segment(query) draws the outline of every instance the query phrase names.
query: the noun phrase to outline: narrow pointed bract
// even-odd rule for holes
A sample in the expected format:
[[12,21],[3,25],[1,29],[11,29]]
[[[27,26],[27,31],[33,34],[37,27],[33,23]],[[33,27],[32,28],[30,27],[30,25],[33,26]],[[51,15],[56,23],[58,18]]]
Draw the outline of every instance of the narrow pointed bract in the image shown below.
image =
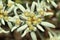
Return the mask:
[[9,13],[13,10],[15,6],[13,5],[14,6],[10,6],[12,7],[8,9],[8,13]]
[[20,10],[24,12],[25,10],[25,8],[20,4],[16,4]]
[[5,25],[4,19],[1,19],[2,24]]
[[33,12],[35,8],[36,3],[34,1],[31,6],[31,11]]
[[29,28],[27,28],[21,36],[22,37],[23,37],[29,32]]
[[26,28],[27,28],[28,25],[26,24],[22,26],[17,29],[17,32],[24,30]]
[[54,27],[56,26],[48,22],[41,22],[41,26],[42,25],[46,27],[56,28]]
[[12,28],[12,26],[11,22],[7,22],[9,27]]
[[57,4],[53,1],[51,1],[51,4],[56,8],[57,8]]
[[37,25],[38,29],[44,32],[45,31],[38,23]]
[[32,40],[37,40],[36,34],[33,32],[30,33],[31,35]]
[[12,32],[20,26],[17,25],[11,28],[11,32]]

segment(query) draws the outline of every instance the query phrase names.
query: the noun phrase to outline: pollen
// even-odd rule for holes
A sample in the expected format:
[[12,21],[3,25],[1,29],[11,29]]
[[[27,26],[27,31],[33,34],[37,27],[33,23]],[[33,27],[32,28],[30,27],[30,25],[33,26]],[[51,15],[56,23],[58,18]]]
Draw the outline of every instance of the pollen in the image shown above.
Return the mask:
[[2,10],[0,10],[0,14],[3,14],[4,11]]
[[15,23],[18,25],[20,25],[21,22],[20,19],[17,19]]
[[4,15],[0,14],[0,18],[3,18],[3,16]]
[[8,16],[6,16],[3,18],[7,21],[9,21]]
[[29,30],[33,31],[34,30],[34,26],[29,26]]
[[31,21],[32,20],[31,17],[28,17],[28,21]]
[[44,15],[44,10],[40,10],[39,13],[40,15]]
[[25,22],[29,25],[31,25],[31,21],[27,21]]
[[25,17],[26,16],[29,16],[29,12],[24,12]]
[[34,17],[36,15],[34,13],[30,13],[30,17]]
[[33,21],[33,23],[35,26],[38,22],[37,21]]
[[36,17],[37,16],[32,16],[34,17],[28,17],[27,22],[28,25],[32,25],[30,24],[36,25],[36,24],[41,22],[41,19]]
[[7,16],[8,14],[8,12],[6,11],[4,11],[4,15]]
[[38,23],[39,23],[43,20],[40,18],[37,19]]

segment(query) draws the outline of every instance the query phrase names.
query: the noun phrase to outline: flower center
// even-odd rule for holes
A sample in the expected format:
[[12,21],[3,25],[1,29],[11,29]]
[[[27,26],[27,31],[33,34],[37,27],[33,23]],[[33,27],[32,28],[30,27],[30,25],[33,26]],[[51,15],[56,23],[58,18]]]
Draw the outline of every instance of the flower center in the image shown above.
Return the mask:
[[30,16],[30,12],[24,12],[24,15],[27,16],[25,17]]
[[3,12],[4,11],[0,10],[0,18],[3,18]]
[[4,15],[0,14],[0,18],[3,18],[3,16]]
[[8,14],[8,12],[6,11],[4,11],[4,15],[7,16]]
[[34,26],[30,25],[29,28],[29,30],[33,31],[34,30]]
[[8,16],[6,16],[4,17],[5,21],[9,21]]
[[33,17],[28,17],[27,22],[28,25],[32,25],[30,24],[36,25],[36,24],[41,22],[41,19],[40,18],[36,18],[35,16]]
[[27,12],[26,11],[24,15],[28,18],[26,21],[26,23],[29,25],[33,25],[31,24],[35,25],[41,22],[41,18],[37,18],[35,14],[36,13],[31,12],[33,13]]
[[27,17],[32,17],[36,15],[32,12],[33,13],[26,11],[25,10],[24,15]]
[[44,10],[39,10],[39,14],[41,15],[44,15]]
[[15,24],[20,25],[21,22],[20,19],[16,19]]

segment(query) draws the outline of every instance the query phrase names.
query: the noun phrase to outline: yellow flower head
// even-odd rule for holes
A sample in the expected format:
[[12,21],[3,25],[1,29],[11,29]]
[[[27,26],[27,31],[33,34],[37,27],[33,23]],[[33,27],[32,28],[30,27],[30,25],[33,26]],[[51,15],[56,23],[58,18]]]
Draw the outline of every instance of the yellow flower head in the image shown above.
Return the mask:
[[0,14],[0,18],[3,18],[3,16],[4,15]]
[[5,16],[4,19],[5,21],[9,21],[9,20],[8,16]]
[[29,28],[29,30],[33,31],[34,30],[34,26],[30,25]]
[[8,12],[6,11],[4,11],[4,15],[7,16],[8,14]]
[[21,22],[20,19],[16,19],[15,24],[20,25]]
[[[27,23],[28,25],[32,25],[31,24],[35,25],[41,22],[41,18],[37,18],[36,15],[31,14],[29,18],[28,16]],[[31,15],[32,15],[32,16],[31,17]]]
[[38,13],[41,15],[44,15],[44,10],[40,9]]
[[24,12],[25,17],[26,16],[30,16],[30,12]]

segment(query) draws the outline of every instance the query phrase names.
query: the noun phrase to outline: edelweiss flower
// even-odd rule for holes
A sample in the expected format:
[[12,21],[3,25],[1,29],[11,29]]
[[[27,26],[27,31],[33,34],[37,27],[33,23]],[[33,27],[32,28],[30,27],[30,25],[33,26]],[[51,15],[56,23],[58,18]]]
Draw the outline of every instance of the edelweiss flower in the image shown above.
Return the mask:
[[8,16],[8,11],[10,10],[1,10],[0,15],[0,19],[3,25],[5,25],[5,21],[4,23],[5,20],[8,24],[9,20],[13,17]]
[[[10,20],[10,16],[9,18],[8,13],[10,13],[12,11],[13,7],[9,8],[10,9],[5,10],[5,6],[3,6],[2,0],[0,2],[0,19],[2,24],[5,25],[4,19],[7,23],[11,24],[12,23],[8,22],[8,17]],[[8,0],[10,1],[12,0]]]
[[53,12],[47,12],[43,9],[39,8],[41,9],[37,9],[38,14],[41,18],[42,15],[43,17],[46,16],[53,16]]
[[55,0],[47,0],[47,2],[52,4],[55,8],[57,8],[57,4],[53,1]]
[[[23,14],[19,16],[22,17],[24,19],[26,24],[23,25],[17,29],[17,32],[21,31],[20,32],[24,30],[25,30],[24,33],[22,35],[23,38],[26,35],[26,33],[30,32],[31,33],[31,36],[33,40],[38,40],[36,39],[36,35],[35,35],[34,31],[36,31],[37,30],[37,28],[44,32],[44,29],[42,28],[42,26],[40,26],[40,24],[46,27],[52,27],[52,28],[55,28],[55,26],[52,24],[48,22],[43,21],[44,20],[36,15],[36,13],[34,12],[34,10],[33,10],[35,6],[35,3],[33,2],[33,4],[32,4],[33,6],[31,6],[31,10],[30,9],[26,3],[27,8],[27,11],[25,11],[26,9],[22,5],[17,4],[18,7],[20,8],[20,10],[22,10],[23,11]],[[34,38],[33,36],[35,36]],[[18,6],[19,5],[19,6]],[[20,7],[19,6],[20,6]],[[20,8],[21,7],[21,8]],[[32,10],[32,11],[31,10]],[[34,35],[33,34],[34,34]],[[33,35],[33,36],[32,35]]]
[[0,0],[0,19],[2,24],[5,25],[5,23],[3,18],[4,16],[3,17],[3,12],[5,8],[4,6],[3,8],[3,5],[2,0]]
[[12,25],[10,21],[11,19],[12,21],[12,17],[7,15],[12,11],[13,7],[10,8],[6,10],[5,9],[1,12],[3,13],[3,18],[7,23],[10,28],[12,27]]
[[[31,26],[33,22],[33,26],[34,25],[41,21],[41,19],[36,17],[35,13],[34,12],[35,3],[33,2],[31,7],[31,11],[30,8],[29,9],[28,4],[26,4],[27,8],[27,10],[28,11],[24,12],[25,11],[25,7],[24,10],[22,9],[21,8],[19,9],[23,11],[23,14],[20,16],[24,16],[23,17],[21,17],[25,19],[27,24],[28,24],[29,27],[31,22]],[[42,28],[43,32],[44,31],[42,27],[39,28]],[[23,6],[19,6],[22,7],[23,9]],[[19,28],[18,30],[20,30]],[[17,6],[18,6],[18,5],[17,4]],[[37,20],[38,20],[38,21],[37,22]]]
[[13,12],[15,7],[16,7],[13,1],[9,0],[8,1],[8,5],[7,3],[8,9],[4,11],[4,19],[7,23],[11,30],[12,26],[12,22],[11,24],[12,20],[14,20],[13,17],[8,16],[8,15],[13,9]]
[[17,28],[20,26],[21,22],[22,22],[18,16],[14,16],[12,22],[16,25],[11,28],[11,32],[12,32]]
[[[39,23],[40,23],[42,19],[38,18],[35,16],[31,14],[30,17],[26,17],[27,19],[26,18],[26,23],[28,26],[33,25],[38,26],[36,27],[42,31],[44,31],[44,30],[40,25],[39,27]],[[18,28],[17,31],[20,31],[22,29]]]
[[[42,28],[42,26],[40,26],[39,24],[43,25],[44,26],[48,28],[49,27],[55,28],[55,26],[52,24],[48,22],[45,22],[43,20],[39,18],[36,18],[34,15],[33,17],[28,17],[26,21],[26,24],[20,27],[17,29],[18,33],[19,31],[23,31],[24,29],[29,28],[30,30],[34,30],[35,29],[35,32],[37,28],[44,32],[44,29]],[[23,34],[24,37],[26,35],[26,33]],[[36,27],[38,27],[36,28]]]
[[46,1],[41,1],[41,2],[40,4],[39,0],[37,1],[39,2],[34,4],[36,4],[36,8],[39,16],[49,16],[47,15],[52,16],[53,14],[53,12],[46,12],[48,8],[49,11],[50,10],[52,9],[48,6],[47,5],[45,2]]
[[16,28],[20,27],[20,24],[24,22],[21,20],[20,19],[18,13],[17,15],[17,11],[18,7],[16,7],[14,8],[14,12],[15,16],[11,19],[13,19],[12,22],[16,24],[14,25],[16,26],[12,27],[11,32],[15,30]]

